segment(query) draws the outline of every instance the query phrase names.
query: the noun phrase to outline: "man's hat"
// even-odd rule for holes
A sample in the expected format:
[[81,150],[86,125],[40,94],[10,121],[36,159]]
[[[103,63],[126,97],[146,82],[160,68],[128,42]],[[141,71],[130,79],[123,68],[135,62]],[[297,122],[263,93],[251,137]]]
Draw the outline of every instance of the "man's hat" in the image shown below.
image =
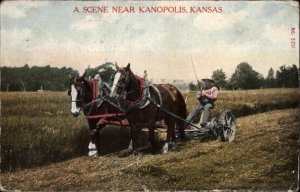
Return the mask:
[[204,78],[206,79],[202,79],[202,81],[211,83],[215,83],[212,79]]

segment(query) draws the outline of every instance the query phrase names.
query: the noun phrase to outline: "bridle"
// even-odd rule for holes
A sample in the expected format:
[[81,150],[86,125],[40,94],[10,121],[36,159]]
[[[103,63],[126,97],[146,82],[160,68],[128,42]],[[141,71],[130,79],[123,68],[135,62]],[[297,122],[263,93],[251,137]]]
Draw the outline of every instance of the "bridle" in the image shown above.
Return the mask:
[[[78,94],[78,92],[75,86],[78,86],[79,88],[79,93],[77,96],[77,98],[79,94],[81,96],[82,96],[83,90],[83,85],[81,83],[77,82],[77,77],[75,77],[73,81],[72,81],[70,86],[73,85],[77,92]],[[83,100],[83,98],[79,99],[75,98],[77,99],[74,100],[73,101],[71,96],[71,102],[82,102]],[[69,89],[68,94],[71,95],[71,90],[70,91]]]
[[130,93],[126,93],[126,89],[128,88],[129,83],[131,79],[130,74],[126,74],[128,73],[124,70],[119,69],[119,70],[116,71],[115,74],[119,71],[122,74],[120,75],[124,75],[125,73],[125,78],[121,79],[122,83],[121,85],[119,84],[120,78],[118,82],[117,81],[116,89],[118,89],[119,87],[123,87],[122,91],[120,92],[119,97],[123,97],[129,94]]
[[[88,103],[84,103],[84,100],[87,87],[84,85],[85,83],[76,77],[72,78],[74,79],[70,79],[70,88],[68,91],[68,95],[69,95],[73,96],[71,92],[73,88],[77,93],[77,95],[75,100],[71,100],[71,102],[81,102],[80,105],[80,109],[81,111],[82,109],[86,119],[99,119],[97,126],[109,124],[118,125],[123,125],[128,126],[128,123],[125,123],[120,120],[120,117],[124,117],[125,115],[119,107],[119,106],[114,103],[105,96],[102,95],[102,91],[99,95],[99,87],[98,81],[92,80],[92,85],[93,99],[92,101]],[[92,114],[93,109],[98,108],[100,108],[103,102],[103,101],[107,102],[118,109],[120,109],[120,112],[112,113],[99,113],[101,114],[94,113]],[[109,118],[112,117],[119,119],[117,120],[108,120],[105,118]],[[77,99],[79,97],[80,95],[80,99]],[[108,86],[109,89],[109,85],[105,85]],[[97,102],[100,101],[99,103]]]
[[[145,89],[147,89],[150,87],[146,86],[145,85],[145,78],[143,78],[139,77],[139,81],[140,83],[139,88],[140,96],[134,100],[129,100],[127,96],[133,92],[137,91],[136,90],[132,90],[127,92],[126,91],[129,85],[131,80],[134,78],[129,70],[127,73],[127,71],[123,69],[119,69],[118,71],[123,75],[123,77],[121,76],[122,79],[119,79],[119,80],[115,86],[116,86],[116,90],[117,88],[122,86],[122,91],[118,91],[120,92],[118,95],[118,100],[120,100],[124,103],[127,103],[128,106],[127,110],[132,107],[136,107],[140,108],[144,107],[148,104],[146,100],[149,95],[147,95]],[[124,76],[125,74],[125,78]],[[120,82],[121,80],[121,84]]]

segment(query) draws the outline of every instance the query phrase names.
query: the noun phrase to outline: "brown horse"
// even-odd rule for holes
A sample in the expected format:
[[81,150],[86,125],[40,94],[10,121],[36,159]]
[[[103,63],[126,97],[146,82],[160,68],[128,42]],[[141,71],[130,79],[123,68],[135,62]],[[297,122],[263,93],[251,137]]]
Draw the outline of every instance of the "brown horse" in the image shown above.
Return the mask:
[[137,139],[141,129],[147,127],[149,130],[149,141],[154,149],[158,147],[154,138],[155,125],[157,121],[163,120],[167,126],[167,142],[164,147],[166,152],[170,144],[175,144],[176,140],[175,125],[177,125],[180,135],[180,137],[183,141],[185,137],[184,128],[184,122],[168,114],[159,108],[157,105],[174,114],[184,119],[186,118],[186,105],[183,97],[177,88],[170,84],[159,84],[150,86],[146,85],[144,79],[134,75],[130,68],[130,63],[126,67],[121,68],[116,64],[117,73],[116,73],[110,96],[117,99],[122,103],[127,103],[126,117],[130,125],[133,148],[133,152],[136,153],[137,149]]
[[[100,103],[95,102],[93,96],[93,85],[91,80],[85,78],[86,72],[82,76],[78,77],[74,77],[69,75],[70,84],[69,88],[68,93],[71,97],[71,112],[75,118],[79,115],[82,109],[86,117],[87,116],[92,116],[110,113],[122,113],[118,108],[113,106],[105,100],[100,100]],[[100,129],[106,125],[104,124],[99,124],[99,121],[104,119],[100,117],[98,118],[87,118],[88,123],[90,131],[91,139],[92,143],[96,144],[97,154],[100,155],[100,144],[99,139]],[[108,97],[111,89],[107,86],[102,88],[107,91],[103,91],[103,95],[105,96],[105,92]],[[119,121],[124,118],[118,117],[110,117],[109,121],[110,120],[117,120]]]

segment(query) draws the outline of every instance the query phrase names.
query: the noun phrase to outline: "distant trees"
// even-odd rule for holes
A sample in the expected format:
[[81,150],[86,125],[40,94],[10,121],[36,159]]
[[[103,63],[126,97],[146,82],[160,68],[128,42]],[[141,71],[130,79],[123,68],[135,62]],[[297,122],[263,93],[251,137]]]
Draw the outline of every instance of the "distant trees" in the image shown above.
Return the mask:
[[189,86],[189,90],[192,91],[196,91],[197,90],[197,86],[192,82],[191,82],[187,85]]
[[259,73],[252,69],[252,68],[248,63],[244,62],[241,62],[236,68],[236,69],[231,78],[230,81],[234,89],[255,89],[261,87],[261,77],[259,74]]
[[[78,71],[71,68],[61,67],[63,68],[52,67],[49,65],[41,67],[42,66],[37,66],[29,67],[27,64],[22,67],[5,67],[7,66],[0,67],[1,75],[1,91],[38,91],[41,87],[45,90],[58,91],[63,91],[67,89],[69,85],[69,81],[67,77],[68,74],[79,75]],[[223,69],[218,69],[213,72],[211,78],[215,81],[215,85],[220,89],[222,88],[229,89],[248,89],[267,88],[284,87],[288,88],[293,87],[299,87],[299,68],[295,65],[289,66],[283,65],[276,71],[272,68],[269,69],[266,78],[254,70],[251,65],[246,62],[241,62],[236,68],[232,76],[228,79]],[[110,82],[113,74],[115,71],[113,63],[107,62],[94,68],[89,67],[86,69],[87,77],[94,78],[96,74],[99,74],[102,80],[106,82]],[[194,91],[199,89],[199,85],[192,82],[188,84],[181,80],[174,80],[173,83],[174,84],[183,90],[189,89]]]
[[94,78],[96,74],[99,74],[102,80],[106,82],[110,82],[113,74],[114,74],[115,70],[114,68],[114,64],[110,62],[107,62],[94,68],[87,67],[89,68],[87,69],[86,70],[86,76],[92,78]]
[[177,79],[173,80],[172,84],[178,88],[180,90],[188,90],[189,88],[188,84],[183,80],[181,79]]
[[221,89],[221,88],[226,86],[227,82],[226,83],[226,78],[227,78],[225,73],[224,73],[222,69],[218,69],[214,71],[213,70],[212,79],[213,80],[215,81],[215,85],[219,88],[217,89]]
[[265,80],[265,87],[268,88],[272,88],[276,87],[275,73],[273,69],[274,68],[270,68],[268,72],[267,76]]
[[293,64],[291,67],[289,66],[284,65],[279,68],[280,69],[276,71],[276,75],[277,85],[279,87],[299,87],[299,77],[298,70],[299,70],[296,65]]
[[67,89],[69,82],[67,77],[69,72],[74,74],[72,75],[78,75],[78,71],[71,68],[62,67],[64,68],[50,67],[49,65],[41,67],[36,66],[30,67],[27,64],[22,67],[5,67],[7,66],[0,67],[1,73],[1,91],[36,91],[42,87],[42,88],[46,90],[57,91],[63,91]]
[[[68,75],[69,73],[75,76],[79,75],[78,71],[71,68],[61,67],[63,68],[51,67],[50,65],[44,66],[37,66],[29,67],[27,64],[22,67],[5,67],[7,66],[0,67],[1,73],[1,91],[37,91],[42,87],[43,90],[58,91],[64,91],[68,89],[69,83]],[[86,69],[87,77],[94,78],[96,74],[99,74],[102,80],[106,82],[110,82],[113,74],[115,72],[113,63],[107,62],[94,68],[89,67]]]
[[[263,75],[253,70],[252,66],[246,62],[241,62],[236,68],[232,75],[228,80],[225,73],[222,69],[218,69],[213,71],[212,78],[215,82],[215,86],[219,89],[223,88],[228,89],[249,89],[266,88],[287,87],[285,88],[299,87],[299,68],[295,65],[289,66],[283,65],[276,71],[272,68],[269,69],[266,78],[263,77]],[[189,86],[191,91],[193,87],[192,81]]]

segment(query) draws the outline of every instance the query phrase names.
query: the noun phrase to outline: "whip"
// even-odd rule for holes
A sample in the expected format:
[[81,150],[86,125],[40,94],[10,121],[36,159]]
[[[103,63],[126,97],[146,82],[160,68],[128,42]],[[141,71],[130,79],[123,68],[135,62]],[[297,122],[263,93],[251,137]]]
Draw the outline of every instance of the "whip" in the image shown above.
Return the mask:
[[199,90],[201,90],[201,87],[196,73],[193,61],[193,59],[191,54],[191,50],[190,52],[190,56],[193,69],[197,82]]

